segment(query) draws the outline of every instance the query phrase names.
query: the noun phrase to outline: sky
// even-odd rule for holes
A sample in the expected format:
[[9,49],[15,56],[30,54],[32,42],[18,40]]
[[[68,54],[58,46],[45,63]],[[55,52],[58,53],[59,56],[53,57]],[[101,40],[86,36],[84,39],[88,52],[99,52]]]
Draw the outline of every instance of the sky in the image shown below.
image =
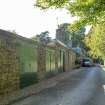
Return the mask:
[[40,34],[41,32],[48,31],[50,32],[50,37],[55,38],[56,28],[57,30],[57,24],[66,23],[71,23],[77,19],[76,17],[72,17],[71,15],[66,12],[68,11],[61,9],[63,10],[53,10],[43,11],[38,8],[35,8],[34,6],[35,0],[0,0],[0,29],[9,30],[11,31],[14,30],[20,35],[28,38],[37,35],[35,34]]

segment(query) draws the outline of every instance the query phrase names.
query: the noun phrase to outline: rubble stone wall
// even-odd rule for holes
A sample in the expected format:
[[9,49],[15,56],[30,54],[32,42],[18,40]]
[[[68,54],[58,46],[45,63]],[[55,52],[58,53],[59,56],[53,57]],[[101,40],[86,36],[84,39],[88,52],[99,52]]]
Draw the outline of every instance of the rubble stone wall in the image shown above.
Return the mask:
[[[6,95],[21,88],[21,87],[20,87],[22,83],[24,86],[22,85],[22,88],[23,87],[31,85],[35,83],[36,82],[35,79],[37,79],[37,73],[38,75],[38,79],[42,80],[44,78],[47,71],[46,64],[50,62],[50,70],[55,72],[55,71],[59,72],[63,71],[62,72],[70,70],[75,67],[75,62],[76,56],[75,52],[74,52],[69,49],[68,49],[61,44],[60,45],[56,45],[53,49],[51,46],[49,47],[36,42],[30,39],[25,38],[18,35],[13,35],[15,34],[6,31],[0,30],[0,96],[5,95]],[[47,54],[48,53],[48,58],[50,54],[50,60],[49,62],[47,58],[46,60]],[[50,53],[46,50],[49,49]],[[60,71],[59,70],[60,68]]]
[[9,94],[10,93],[19,89],[19,72],[18,59],[17,59],[15,46],[13,43],[12,44],[10,39],[9,41],[10,41],[9,43],[8,40],[7,40],[1,39],[1,36],[0,38],[0,96]]

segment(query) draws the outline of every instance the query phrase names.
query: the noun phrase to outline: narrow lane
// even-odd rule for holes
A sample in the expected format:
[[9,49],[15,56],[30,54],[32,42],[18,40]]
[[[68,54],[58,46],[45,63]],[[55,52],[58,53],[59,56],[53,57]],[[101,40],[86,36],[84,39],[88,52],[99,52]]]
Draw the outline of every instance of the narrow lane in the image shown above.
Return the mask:
[[92,100],[94,94],[96,93],[97,89],[97,88],[100,84],[99,79],[100,81],[100,71],[98,67],[94,67],[92,68],[83,68],[86,70],[80,70],[80,71],[73,74],[73,75],[66,79],[60,82],[55,86],[51,88],[47,89],[44,90],[37,95],[32,96],[20,101],[13,104],[11,105],[87,105],[93,102],[89,100]]
[[103,68],[99,70],[101,71],[97,74],[101,73],[100,74],[100,76],[98,75],[99,77],[98,76],[99,79],[97,81],[96,91],[95,92],[89,101],[88,100],[86,105],[105,105],[105,67],[103,70]]

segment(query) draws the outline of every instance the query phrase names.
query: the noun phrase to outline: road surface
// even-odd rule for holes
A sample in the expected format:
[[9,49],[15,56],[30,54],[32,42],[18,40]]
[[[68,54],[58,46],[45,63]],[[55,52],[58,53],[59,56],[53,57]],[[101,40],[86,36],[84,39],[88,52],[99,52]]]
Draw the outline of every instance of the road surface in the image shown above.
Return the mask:
[[84,70],[80,70],[79,72],[76,72],[69,77],[61,81],[55,86],[44,90],[38,94],[37,95],[33,95],[24,99],[19,101],[12,104],[10,105],[105,105],[104,85],[105,81],[105,75],[104,70],[98,67],[91,67],[89,68],[84,68]]

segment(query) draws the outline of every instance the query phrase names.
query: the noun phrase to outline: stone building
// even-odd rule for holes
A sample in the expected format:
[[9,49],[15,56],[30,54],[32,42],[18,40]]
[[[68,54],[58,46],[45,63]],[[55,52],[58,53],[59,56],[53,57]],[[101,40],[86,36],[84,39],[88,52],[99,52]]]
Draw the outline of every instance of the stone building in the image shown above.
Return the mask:
[[72,46],[71,35],[70,31],[68,30],[68,26],[71,24],[65,23],[63,24],[61,24],[56,31],[56,39],[60,41],[70,47]]

